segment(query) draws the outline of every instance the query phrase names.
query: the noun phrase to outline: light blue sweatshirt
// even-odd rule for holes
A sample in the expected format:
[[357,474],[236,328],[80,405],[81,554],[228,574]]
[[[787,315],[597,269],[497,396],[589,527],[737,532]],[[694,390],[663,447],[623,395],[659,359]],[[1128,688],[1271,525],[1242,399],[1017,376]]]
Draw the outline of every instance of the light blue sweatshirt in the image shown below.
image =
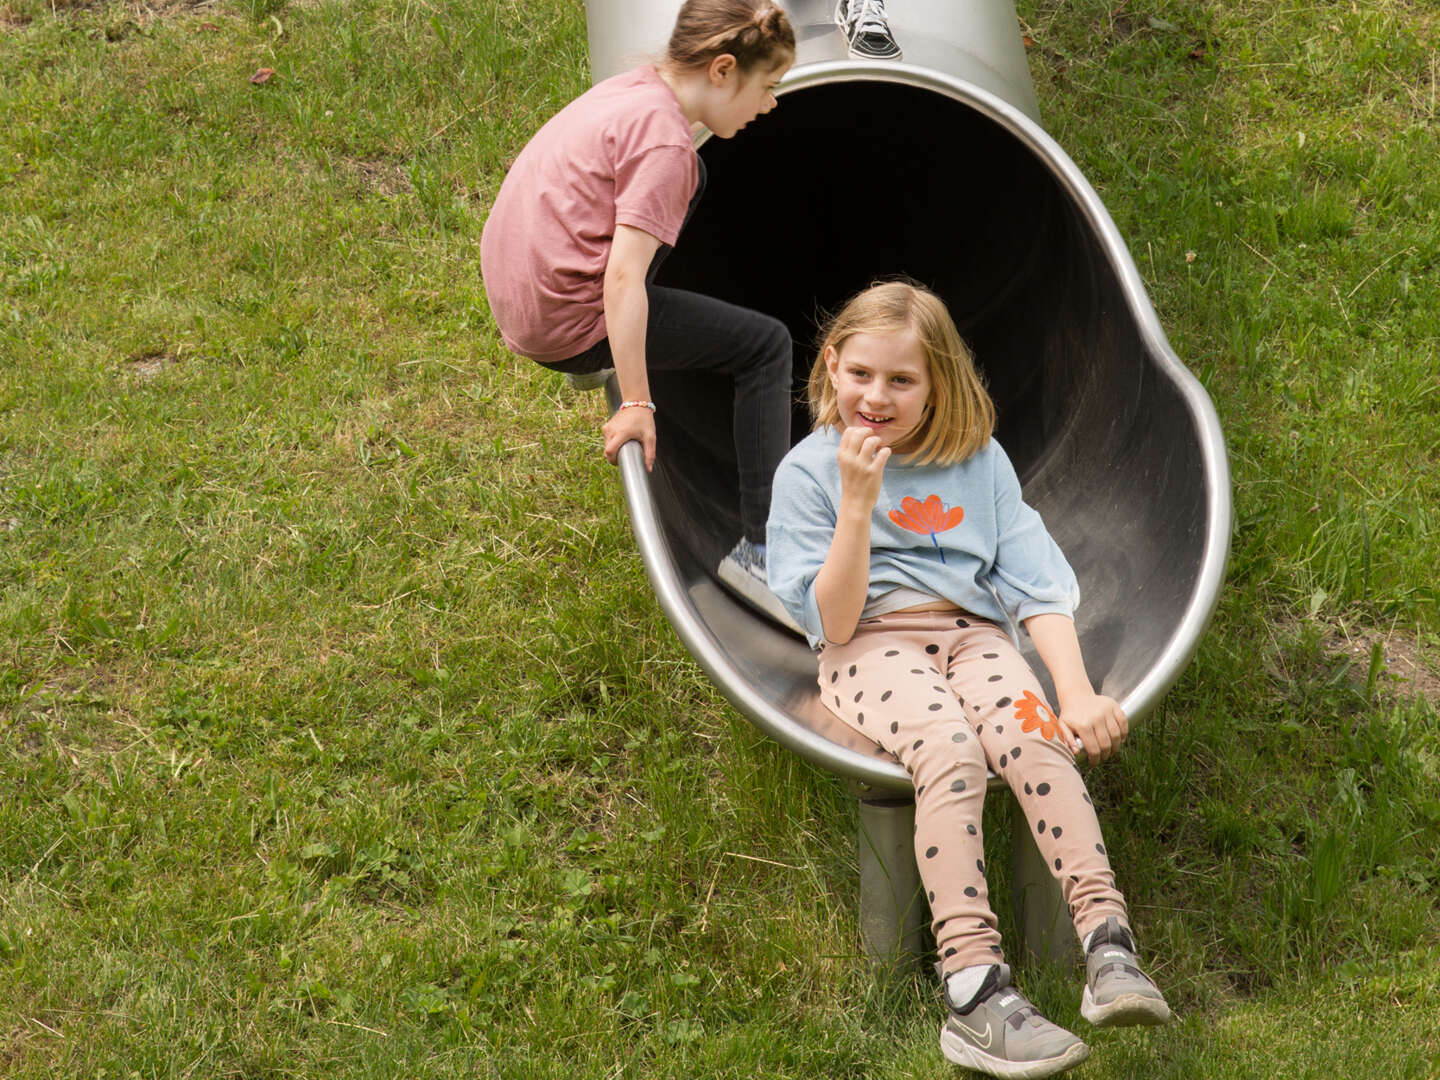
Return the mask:
[[[984,448],[959,465],[908,466],[896,455],[886,465],[871,522],[870,578],[863,618],[941,598],[975,615],[1012,626],[1042,612],[1072,615],[1080,599],[1076,576],[1035,510],[1023,502],[1017,474],[999,443],[993,437]],[[841,432],[829,429],[811,433],[787,454],[775,474],[767,533],[767,571],[771,590],[804,629],[812,647],[825,640],[814,588],[815,579],[829,552],[842,494],[837,456]]]

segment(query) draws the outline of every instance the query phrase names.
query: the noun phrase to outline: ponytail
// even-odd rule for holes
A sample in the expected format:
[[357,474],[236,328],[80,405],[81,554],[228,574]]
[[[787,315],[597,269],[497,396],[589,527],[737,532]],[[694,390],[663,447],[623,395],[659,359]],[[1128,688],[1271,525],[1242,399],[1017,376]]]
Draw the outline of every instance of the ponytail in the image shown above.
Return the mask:
[[757,67],[771,67],[784,53],[793,56],[796,46],[794,31],[784,10],[771,0],[686,0],[680,10],[666,51],[665,62],[671,69],[686,70],[705,67],[716,57],[725,54],[734,55],[739,71],[746,73]]

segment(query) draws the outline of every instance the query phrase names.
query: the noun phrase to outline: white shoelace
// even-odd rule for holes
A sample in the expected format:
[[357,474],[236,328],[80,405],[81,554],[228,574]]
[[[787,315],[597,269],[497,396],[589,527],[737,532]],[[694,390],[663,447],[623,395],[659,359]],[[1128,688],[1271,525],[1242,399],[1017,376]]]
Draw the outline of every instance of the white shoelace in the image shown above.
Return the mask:
[[858,34],[876,33],[889,36],[890,32],[884,6],[884,0],[850,0],[849,6],[845,9],[842,20],[837,6],[837,22],[842,22],[849,34]]

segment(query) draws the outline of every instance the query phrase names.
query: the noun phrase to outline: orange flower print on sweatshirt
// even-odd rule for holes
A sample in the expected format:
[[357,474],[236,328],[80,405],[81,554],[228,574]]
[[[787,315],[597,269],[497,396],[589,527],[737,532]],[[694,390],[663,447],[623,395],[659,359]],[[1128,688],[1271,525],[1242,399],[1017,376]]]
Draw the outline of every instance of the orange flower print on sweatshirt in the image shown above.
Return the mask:
[[891,509],[887,515],[894,523],[908,530],[930,537],[940,555],[943,564],[946,560],[938,542],[937,534],[959,525],[964,517],[963,507],[955,506],[947,509],[937,494],[931,494],[923,502],[907,495],[902,500],[900,509]]
[[1033,691],[1026,690],[1022,699],[1015,703],[1015,718],[1023,721],[1022,732],[1028,733],[1038,728],[1043,738],[1047,740],[1054,740],[1060,733],[1058,721],[1044,701],[1035,695]]

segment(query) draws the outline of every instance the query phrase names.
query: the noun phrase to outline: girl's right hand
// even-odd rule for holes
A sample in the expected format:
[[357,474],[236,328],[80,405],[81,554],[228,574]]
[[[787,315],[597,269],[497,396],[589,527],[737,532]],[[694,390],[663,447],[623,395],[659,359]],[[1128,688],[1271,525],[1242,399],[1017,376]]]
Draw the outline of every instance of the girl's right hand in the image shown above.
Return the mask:
[[865,428],[851,427],[843,432],[837,453],[837,461],[841,477],[842,499],[855,500],[857,507],[868,513],[873,509],[881,490],[884,467],[891,454],[890,448],[883,445],[882,440]]

